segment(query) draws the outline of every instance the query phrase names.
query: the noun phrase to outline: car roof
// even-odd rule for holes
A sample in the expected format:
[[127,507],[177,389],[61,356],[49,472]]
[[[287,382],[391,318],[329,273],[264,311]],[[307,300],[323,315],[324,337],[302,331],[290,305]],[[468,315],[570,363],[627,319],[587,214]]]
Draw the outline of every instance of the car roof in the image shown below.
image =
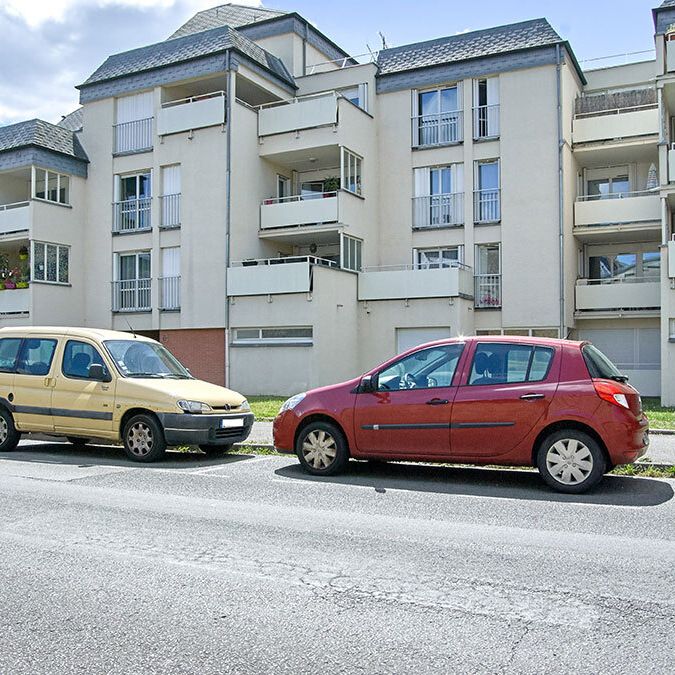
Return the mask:
[[18,327],[6,327],[0,328],[0,337],[7,336],[17,336],[22,337],[26,336],[53,335],[89,338],[101,341],[106,340],[125,340],[134,339],[150,342],[156,342],[150,338],[140,335],[127,332],[104,329],[77,327],[49,326],[30,326]]
[[493,335],[472,335],[470,336],[457,336],[453,338],[447,338],[420,344],[408,351],[422,347],[434,346],[447,344],[477,342],[512,343],[518,344],[519,343],[530,344],[553,347],[566,345],[575,346],[580,346],[588,342],[556,338],[521,336]]

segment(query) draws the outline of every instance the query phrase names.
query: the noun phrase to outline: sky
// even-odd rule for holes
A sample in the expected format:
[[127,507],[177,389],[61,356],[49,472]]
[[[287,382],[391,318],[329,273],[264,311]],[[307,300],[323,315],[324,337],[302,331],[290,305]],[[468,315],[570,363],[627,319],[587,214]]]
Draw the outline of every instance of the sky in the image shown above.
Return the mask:
[[[218,0],[0,0],[0,125],[38,117],[54,123],[78,106],[78,93],[73,86],[84,81],[109,55],[163,40],[196,12],[223,3]],[[381,48],[383,34],[389,47],[545,16],[563,38],[569,40],[578,59],[582,60],[653,49],[653,25],[650,11],[660,0],[485,0],[470,3],[463,0],[388,0],[384,2],[345,0],[338,2],[318,2],[314,0],[269,0],[269,8],[298,12],[353,55]],[[258,0],[238,0],[238,4],[259,5]],[[583,67],[598,66],[600,62],[588,62]]]

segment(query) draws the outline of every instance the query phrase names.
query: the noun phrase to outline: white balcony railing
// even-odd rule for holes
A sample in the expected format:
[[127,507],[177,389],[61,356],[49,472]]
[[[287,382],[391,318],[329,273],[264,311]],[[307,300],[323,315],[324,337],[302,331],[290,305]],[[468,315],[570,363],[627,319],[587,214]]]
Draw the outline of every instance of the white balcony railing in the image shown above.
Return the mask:
[[500,196],[500,189],[484,189],[474,191],[474,222],[479,223],[486,223],[497,222],[501,219]]
[[262,230],[273,228],[338,222],[338,192],[325,192],[314,195],[295,195],[289,197],[265,200],[261,206],[260,226]]
[[589,310],[599,311],[604,310],[614,311],[625,310],[650,310],[659,309],[661,302],[659,277],[620,277],[607,279],[581,279],[577,281],[576,290],[576,310]]
[[115,281],[112,282],[112,312],[142,312],[151,311],[151,279],[146,278],[144,279],[138,279]]
[[160,227],[168,229],[171,228],[180,227],[181,223],[181,193],[176,194],[164,195],[160,197],[160,214],[161,218],[160,223]]
[[162,106],[158,113],[157,124],[157,135],[164,135],[224,124],[226,120],[225,91],[217,91],[209,93],[166,102]]
[[576,115],[573,122],[573,143],[579,143],[594,142],[604,140],[610,140],[625,139],[649,135],[656,135],[659,131],[659,112],[657,107],[652,104],[638,106],[605,110],[600,113],[587,113]]
[[26,314],[30,312],[31,302],[31,298],[32,288],[21,289],[7,289],[0,291],[0,315],[13,315]]
[[259,136],[265,136],[336,124],[338,123],[338,101],[342,96],[338,92],[328,91],[264,105],[259,107],[258,118]]
[[152,150],[153,144],[152,133],[153,117],[143,119],[114,125],[114,139],[113,150],[114,154],[121,154],[146,151]]
[[169,276],[167,277],[160,277],[159,281],[160,295],[160,309],[164,311],[177,311],[181,308],[180,292],[181,276]]
[[29,229],[31,220],[30,215],[30,201],[26,201],[0,205],[0,234],[25,230]]
[[575,227],[579,227],[603,225],[612,225],[624,223],[636,223],[661,220],[661,205],[658,190],[648,190],[607,195],[585,195],[579,196],[575,205]]
[[113,233],[124,233],[151,229],[151,198],[131,199],[113,203]]
[[500,108],[499,104],[493,104],[491,105],[485,105],[474,107],[473,112],[473,135],[474,139],[493,138],[500,136]]
[[500,308],[502,303],[501,274],[479,274],[474,276],[474,305],[478,308]]
[[464,220],[464,193],[447,193],[413,198],[413,228],[431,228],[463,225]]
[[433,114],[421,115],[412,117],[412,147],[419,147],[440,145],[461,142],[463,138],[463,111],[458,110]]

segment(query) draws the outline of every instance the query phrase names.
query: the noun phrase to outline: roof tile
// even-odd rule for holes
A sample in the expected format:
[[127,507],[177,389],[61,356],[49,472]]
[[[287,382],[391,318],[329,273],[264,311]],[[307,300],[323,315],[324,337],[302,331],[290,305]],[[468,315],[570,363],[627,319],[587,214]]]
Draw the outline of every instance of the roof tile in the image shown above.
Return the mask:
[[66,155],[84,161],[89,161],[87,156],[76,135],[70,130],[39,119],[34,119],[7,126],[0,127],[0,152],[8,151],[30,146],[38,147]]

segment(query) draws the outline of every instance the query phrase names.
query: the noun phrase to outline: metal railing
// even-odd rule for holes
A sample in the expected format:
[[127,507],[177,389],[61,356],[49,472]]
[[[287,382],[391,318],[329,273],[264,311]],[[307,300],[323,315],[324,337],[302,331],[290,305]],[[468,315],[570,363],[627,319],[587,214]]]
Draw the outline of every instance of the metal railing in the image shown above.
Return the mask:
[[601,116],[608,116],[653,109],[657,109],[657,104],[647,104],[643,105],[627,105],[623,107],[604,109],[590,112],[576,113],[575,115],[575,119],[582,119]]
[[500,133],[500,108],[499,104],[478,106],[473,108],[473,139],[490,138],[498,137]]
[[201,94],[164,102],[161,106],[164,109],[172,107],[196,102],[217,97],[225,97],[226,92],[222,90]]
[[25,201],[21,202],[18,202],[0,205],[0,211],[6,211],[25,207],[30,205],[30,201]]
[[478,274],[474,276],[474,305],[478,308],[500,308],[502,303],[501,280],[501,274]]
[[322,258],[313,256],[290,256],[286,257],[259,259],[253,259],[237,261],[233,261],[231,264],[232,267],[260,266],[308,262],[313,265],[318,265],[337,268],[339,266],[336,262]]
[[113,233],[122,233],[151,229],[151,197],[145,198],[131,199],[113,203]]
[[338,191],[327,191],[325,192],[308,193],[300,195],[295,195],[279,198],[270,198],[263,200],[262,205],[264,206],[276,204],[290,203],[304,201],[327,198],[338,196]]
[[332,98],[336,99],[343,98],[347,99],[339,92],[335,90],[325,90],[327,91],[318,92],[281,100],[268,102],[257,106],[257,110],[261,110],[291,105],[318,98]]
[[[655,49],[650,49],[610,55],[599,57],[584,59],[579,60],[579,64],[599,64],[594,67],[588,67],[584,66],[583,70],[590,70],[606,68],[612,65],[620,65],[637,62],[641,60],[646,60],[655,55]],[[641,57],[638,59],[633,57]],[[610,61],[613,63],[608,63]]]
[[151,311],[151,278],[139,279],[116,281],[112,281],[112,312],[138,312]]
[[362,272],[410,271],[433,269],[458,269],[472,271],[471,267],[459,261],[453,260],[442,260],[437,263],[421,263],[375,266],[364,267]]
[[501,219],[500,198],[500,189],[485,189],[474,191],[474,222],[479,223],[484,223],[497,222]]
[[153,117],[142,119],[119,124],[113,126],[114,134],[114,139],[113,150],[114,154],[119,154],[146,151],[151,150],[153,146],[152,130],[153,122]]
[[625,192],[591,195],[579,195],[576,200],[580,202],[609,200],[629,198],[649,196],[658,196],[659,192],[659,187],[640,191]]
[[464,193],[447,193],[413,198],[413,228],[429,228],[460,225],[464,223]]
[[463,111],[457,110],[432,114],[412,116],[412,131],[413,147],[432,146],[459,142],[463,140]]
[[160,301],[159,308],[164,311],[176,311],[180,309],[181,305],[181,296],[180,292],[181,278],[180,276],[159,277]]
[[[307,75],[311,75],[315,73],[317,68],[337,66],[338,69],[343,69],[349,67],[359,66],[369,62],[376,63],[379,52],[369,52],[350,57],[345,57],[338,59],[320,62],[307,67],[306,70],[308,70]],[[367,57],[368,60],[363,63],[353,63],[351,62],[363,57]],[[336,68],[329,68],[332,70]]]
[[655,269],[656,274],[653,276],[621,276],[597,279],[577,279],[576,286],[582,286],[593,285],[591,286],[602,285],[629,284],[650,283],[660,283],[660,276],[657,269]]
[[160,196],[160,227],[165,228],[171,228],[180,227],[181,223],[181,211],[180,207],[181,203],[181,194],[179,193]]

